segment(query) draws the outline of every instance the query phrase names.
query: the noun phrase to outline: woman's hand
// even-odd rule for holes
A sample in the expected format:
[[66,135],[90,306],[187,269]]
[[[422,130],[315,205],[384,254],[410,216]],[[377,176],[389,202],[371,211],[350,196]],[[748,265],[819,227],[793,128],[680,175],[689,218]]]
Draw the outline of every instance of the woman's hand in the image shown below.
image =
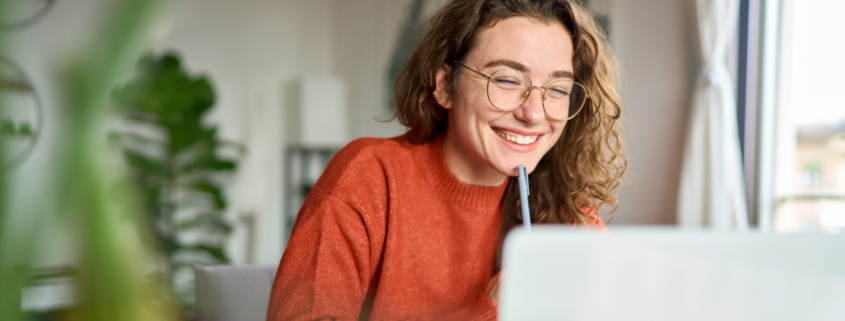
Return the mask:
[[488,281],[485,291],[485,294],[488,299],[494,306],[494,307],[498,307],[499,290],[500,278],[502,274],[502,270]]

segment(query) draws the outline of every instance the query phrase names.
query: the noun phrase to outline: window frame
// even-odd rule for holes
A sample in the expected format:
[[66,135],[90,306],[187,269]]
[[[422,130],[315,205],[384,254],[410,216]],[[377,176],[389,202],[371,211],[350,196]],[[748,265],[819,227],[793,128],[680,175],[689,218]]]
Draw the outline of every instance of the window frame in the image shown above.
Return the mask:
[[741,0],[740,4],[737,79],[737,114],[741,151],[743,162],[749,220],[749,227],[767,232],[773,230],[774,207],[775,162],[777,135],[778,96],[781,25],[781,16],[782,6],[792,0],[767,0]]

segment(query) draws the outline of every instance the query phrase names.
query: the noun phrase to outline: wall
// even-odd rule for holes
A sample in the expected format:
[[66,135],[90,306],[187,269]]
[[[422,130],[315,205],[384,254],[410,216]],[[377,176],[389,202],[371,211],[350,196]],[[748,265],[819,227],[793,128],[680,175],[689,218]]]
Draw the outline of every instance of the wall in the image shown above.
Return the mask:
[[622,71],[620,88],[623,104],[624,137],[629,153],[629,168],[625,178],[625,187],[620,192],[620,206],[613,215],[612,224],[674,224],[676,220],[676,202],[689,102],[691,67],[691,34],[684,1],[670,0],[643,0],[633,1],[609,0],[609,13],[611,21],[611,43],[621,63]]
[[390,1],[368,0],[354,1],[338,0],[333,2],[333,14],[336,20],[335,38],[338,51],[344,53],[335,56],[338,73],[346,80],[349,87],[350,129],[352,137],[372,136],[381,137],[395,136],[403,132],[402,127],[395,122],[389,123],[378,122],[373,119],[388,119],[392,116],[385,107],[384,77],[387,67],[384,58],[388,56],[397,33],[393,32],[403,19],[406,1]]
[[[380,122],[392,117],[392,112],[387,109],[386,96],[393,88],[385,86],[385,78],[394,46],[399,36],[400,29],[407,19],[408,10],[411,0],[334,0],[332,13],[335,20],[335,42],[337,53],[335,57],[338,75],[346,79],[349,87],[350,125],[352,137],[362,137],[366,136],[385,137],[395,136],[404,132],[404,128],[396,122]],[[445,0],[427,0],[422,13],[428,16],[442,4]]]

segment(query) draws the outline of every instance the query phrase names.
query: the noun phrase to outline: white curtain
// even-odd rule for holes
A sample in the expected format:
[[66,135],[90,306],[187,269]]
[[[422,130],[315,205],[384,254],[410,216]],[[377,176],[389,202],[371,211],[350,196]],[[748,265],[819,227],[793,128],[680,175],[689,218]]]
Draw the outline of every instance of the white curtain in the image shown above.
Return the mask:
[[683,227],[706,228],[723,231],[748,229],[748,221],[738,135],[735,97],[727,65],[727,54],[738,20],[739,0],[694,0],[700,47],[700,75],[694,91],[685,146],[678,200],[678,224]]

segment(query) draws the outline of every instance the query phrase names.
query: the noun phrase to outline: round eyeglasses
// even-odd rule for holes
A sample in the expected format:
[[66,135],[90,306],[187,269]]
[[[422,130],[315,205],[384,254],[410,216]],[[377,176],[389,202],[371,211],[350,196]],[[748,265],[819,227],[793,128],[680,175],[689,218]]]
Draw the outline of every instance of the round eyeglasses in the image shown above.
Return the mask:
[[566,78],[553,81],[547,86],[533,86],[530,79],[525,73],[513,69],[507,68],[496,71],[488,75],[473,69],[457,61],[457,65],[488,79],[487,94],[490,103],[498,110],[509,112],[519,109],[527,100],[535,87],[540,89],[542,94],[541,99],[547,117],[559,121],[569,120],[575,117],[583,108],[589,95],[585,87],[571,79]]

